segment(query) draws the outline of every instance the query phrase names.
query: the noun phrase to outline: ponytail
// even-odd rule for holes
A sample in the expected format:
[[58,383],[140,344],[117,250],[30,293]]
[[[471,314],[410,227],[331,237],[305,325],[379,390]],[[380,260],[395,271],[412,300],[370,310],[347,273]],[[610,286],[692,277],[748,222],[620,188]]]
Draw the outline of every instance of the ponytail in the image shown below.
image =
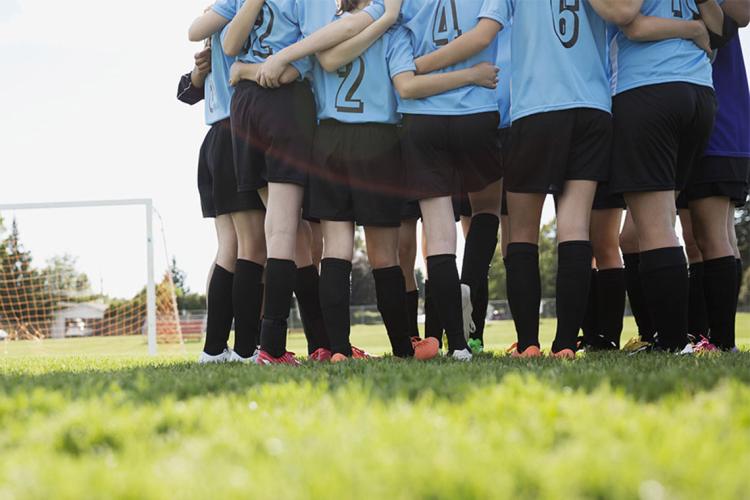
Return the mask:
[[344,14],[342,13],[347,13],[357,9],[359,4],[359,0],[340,0],[340,4],[339,13]]

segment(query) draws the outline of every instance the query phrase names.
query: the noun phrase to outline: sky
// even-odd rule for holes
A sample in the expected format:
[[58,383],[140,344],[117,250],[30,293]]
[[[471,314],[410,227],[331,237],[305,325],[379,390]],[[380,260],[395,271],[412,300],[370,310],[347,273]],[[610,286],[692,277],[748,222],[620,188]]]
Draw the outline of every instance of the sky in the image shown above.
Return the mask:
[[[175,99],[178,78],[192,68],[192,56],[201,46],[187,41],[187,28],[210,0],[131,0],[127,2],[36,0],[0,0],[0,51],[3,68],[0,90],[4,110],[0,114],[0,204],[81,200],[151,198],[162,219],[167,251],[162,243],[161,224],[155,225],[157,274],[165,270],[168,256],[174,255],[188,277],[188,286],[202,293],[216,246],[212,221],[202,219],[196,184],[197,155],[205,132],[202,104],[190,108]],[[78,257],[79,268],[88,274],[95,286],[114,296],[132,296],[145,282],[145,230],[143,208],[119,208],[1,212],[7,226],[14,216],[18,221],[23,241],[39,265],[52,256],[68,253]],[[742,31],[743,44],[750,49],[750,31]]]

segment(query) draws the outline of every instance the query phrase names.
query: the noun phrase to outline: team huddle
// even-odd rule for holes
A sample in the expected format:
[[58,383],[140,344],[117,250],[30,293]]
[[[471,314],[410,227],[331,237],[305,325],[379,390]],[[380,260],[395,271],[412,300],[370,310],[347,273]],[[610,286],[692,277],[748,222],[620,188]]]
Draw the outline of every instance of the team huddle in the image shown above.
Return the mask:
[[[200,151],[198,179],[203,215],[215,219],[219,250],[209,279],[206,339],[200,362],[300,363],[285,347],[293,294],[297,299],[311,360],[337,362],[371,357],[350,343],[350,297],[356,226],[363,227],[380,312],[395,357],[429,360],[442,353],[464,362],[483,350],[490,264],[498,247],[505,259],[508,300],[519,340],[508,350],[513,357],[538,358],[541,291],[538,242],[544,199],[553,194],[557,213],[557,329],[550,356],[569,359],[581,350],[620,350],[627,294],[640,336],[623,347],[631,351],[666,351],[684,354],[713,350],[735,350],[735,319],[743,270],[734,227],[734,209],[746,202],[750,169],[750,96],[738,30],[750,22],[750,0],[218,0],[189,27],[190,41],[205,41],[192,72],[181,77],[177,98],[192,105],[204,99],[208,132]],[[426,266],[424,337],[417,326],[419,295],[414,271],[419,236]],[[466,236],[460,275],[456,261],[458,220]],[[683,226],[684,249],[675,228],[678,212]],[[234,348],[227,347],[233,324]]]

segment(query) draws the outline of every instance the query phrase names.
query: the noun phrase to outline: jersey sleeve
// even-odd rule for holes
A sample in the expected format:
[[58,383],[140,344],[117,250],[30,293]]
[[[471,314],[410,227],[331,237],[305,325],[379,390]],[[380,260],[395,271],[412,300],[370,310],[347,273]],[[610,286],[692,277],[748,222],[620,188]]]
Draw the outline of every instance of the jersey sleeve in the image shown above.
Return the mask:
[[387,38],[387,54],[388,66],[391,78],[399,74],[407,72],[416,72],[416,66],[414,62],[414,52],[410,34],[407,28],[403,26],[392,27],[386,34]]
[[221,16],[231,21],[236,15],[237,11],[236,4],[236,0],[216,0],[212,7],[212,10]]
[[385,14],[385,8],[383,0],[373,0],[368,6],[363,9],[363,11],[369,14],[376,21]]
[[304,79],[312,76],[313,64],[312,56],[308,56],[293,62],[290,64],[300,73],[300,79]]
[[487,18],[492,19],[500,23],[504,26],[509,26],[511,25],[514,13],[514,4],[516,0],[485,0],[479,13],[478,18]]
[[205,95],[204,88],[200,88],[193,85],[192,82],[191,73],[187,73],[181,77],[178,86],[177,99],[189,105],[193,105],[203,100]]

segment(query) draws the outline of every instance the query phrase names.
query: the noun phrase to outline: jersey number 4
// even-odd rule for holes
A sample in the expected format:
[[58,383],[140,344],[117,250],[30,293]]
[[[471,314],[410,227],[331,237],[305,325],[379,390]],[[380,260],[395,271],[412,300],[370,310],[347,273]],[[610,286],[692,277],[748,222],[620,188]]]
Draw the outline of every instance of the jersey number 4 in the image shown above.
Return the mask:
[[340,68],[337,73],[342,80],[337,92],[335,104],[338,112],[347,113],[364,113],[365,106],[363,101],[359,99],[355,99],[355,95],[359,89],[365,76],[366,69],[364,60],[361,56],[352,62]]
[[460,28],[457,10],[456,0],[440,0],[436,9],[433,24],[433,41],[436,46],[443,46],[448,44],[452,40],[451,31],[455,34],[454,38],[463,35]]
[[580,0],[550,0],[552,11],[553,26],[556,34],[563,46],[567,49],[574,47],[579,39],[580,27],[580,20],[579,15],[581,4]]

